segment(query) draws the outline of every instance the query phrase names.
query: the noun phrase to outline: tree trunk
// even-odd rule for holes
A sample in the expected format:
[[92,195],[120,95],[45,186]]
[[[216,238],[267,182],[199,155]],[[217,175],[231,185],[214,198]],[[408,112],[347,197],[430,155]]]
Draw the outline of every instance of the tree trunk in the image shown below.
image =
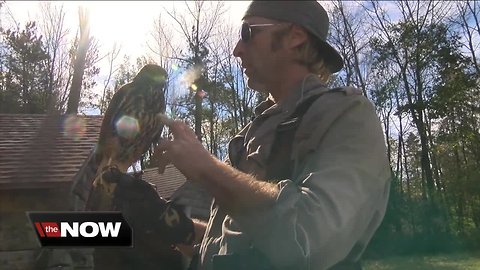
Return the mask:
[[66,114],[77,114],[80,100],[82,84],[83,76],[85,68],[86,58],[88,48],[90,44],[89,31],[89,20],[88,15],[83,9],[79,9],[80,36],[78,45],[75,57],[73,69],[74,69],[71,87],[67,107]]

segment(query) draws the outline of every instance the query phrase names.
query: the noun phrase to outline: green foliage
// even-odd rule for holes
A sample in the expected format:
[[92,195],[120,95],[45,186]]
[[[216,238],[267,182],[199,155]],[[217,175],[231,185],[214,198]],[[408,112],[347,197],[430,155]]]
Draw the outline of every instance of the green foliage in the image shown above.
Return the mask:
[[[368,95],[375,105],[383,122],[392,166],[392,179],[388,209],[382,224],[367,250],[367,257],[378,257],[391,255],[448,252],[466,249],[480,249],[480,115],[478,57],[467,49],[472,46],[458,31],[469,28],[473,42],[480,40],[478,25],[480,8],[479,3],[467,2],[476,9],[469,9],[466,2],[452,3],[425,1],[393,1],[401,15],[396,22],[383,15],[375,16],[373,7],[385,2],[371,1],[357,5],[362,12],[351,12],[346,9],[355,5],[343,5],[345,14],[361,14],[364,18],[332,18],[332,22],[352,22],[351,36],[347,36],[341,23],[334,32],[340,45],[354,44],[344,39],[355,38],[360,57],[356,59],[352,48],[339,46],[348,58],[345,65],[348,72],[335,74],[336,81],[358,83],[361,75]],[[216,30],[215,24],[194,19],[214,18],[203,9],[201,1],[193,4],[192,13],[181,19],[176,16],[185,46],[184,54],[169,55],[182,72],[195,69],[199,71],[192,83],[206,93],[201,99],[192,87],[186,95],[168,100],[168,109],[175,117],[189,122],[202,137],[203,143],[215,156],[224,157],[228,140],[251,120],[254,106],[267,97],[264,93],[258,93],[247,87],[241,69],[233,56],[224,54],[232,48],[218,48],[210,43],[229,41],[215,38],[222,35],[211,31]],[[47,51],[35,23],[28,23],[24,29],[2,31],[0,43],[0,113],[45,113],[52,102],[61,107],[61,96],[68,88],[68,71],[64,83],[56,85],[50,91],[47,82],[51,78],[47,70],[52,57]],[[93,48],[89,55],[91,64],[85,71],[83,89],[83,105],[97,108],[104,113],[116,89],[132,80],[139,68],[152,60],[144,57],[133,60],[125,58],[101,102],[99,95],[88,90],[95,86],[94,78],[100,70],[94,65],[99,51]],[[469,15],[463,21],[460,13],[450,12],[458,5]],[[142,167],[155,166],[149,163],[150,150],[142,159]],[[369,42],[364,41],[371,35],[355,36],[355,33],[372,33]],[[71,43],[70,60],[78,42]],[[332,16],[341,16],[338,9]],[[357,60],[361,61],[358,67],[354,66]],[[463,26],[454,29],[453,24]],[[66,70],[71,71],[71,64]]]
[[[78,45],[78,36],[70,43],[64,35],[67,31],[63,30],[63,21],[61,11],[45,8],[45,12],[50,21],[43,21],[43,30],[48,32],[42,33],[36,26],[40,24],[34,21],[26,23],[25,28],[0,29],[0,113],[26,113],[41,114],[56,111],[64,112],[66,101],[70,89],[72,78],[74,53]],[[90,100],[96,97],[91,90],[96,84],[94,77],[99,74],[99,68],[95,65],[99,57],[98,47],[94,44],[88,48],[85,70],[82,82],[82,96],[87,99],[82,105],[88,106]],[[54,33],[44,29],[60,29]],[[71,44],[70,49],[63,44]]]
[[363,263],[363,269],[368,270],[402,270],[406,269],[413,270],[475,270],[480,268],[480,254],[476,253],[457,253],[459,252],[451,254],[441,254],[433,256],[429,255],[427,256],[423,256],[416,254],[412,256],[396,256],[391,258],[378,260],[368,260]]
[[5,49],[3,56],[5,58],[2,69],[5,71],[1,81],[2,85],[0,95],[0,101],[1,103],[0,112],[5,113],[45,113],[47,109],[47,105],[50,99],[54,98],[51,93],[44,91],[47,87],[47,74],[44,68],[48,57],[47,53],[43,49],[42,37],[37,34],[36,24],[33,22],[26,23],[25,30],[17,31],[7,30],[2,33]]
[[[465,44],[458,32],[452,30],[449,23],[462,18],[441,19],[440,13],[443,3],[427,2],[399,2],[395,4],[401,8],[403,17],[395,22],[384,21],[388,18],[379,14],[377,26],[383,31],[370,39],[372,58],[372,79],[369,87],[372,100],[387,123],[385,127],[388,135],[394,174],[388,209],[384,220],[368,249],[368,256],[374,257],[391,255],[447,252],[478,247],[476,235],[480,232],[479,213],[480,191],[478,187],[480,162],[479,95],[479,76],[472,61],[464,50]],[[379,2],[372,1],[374,7]],[[446,4],[443,8],[453,7]]]

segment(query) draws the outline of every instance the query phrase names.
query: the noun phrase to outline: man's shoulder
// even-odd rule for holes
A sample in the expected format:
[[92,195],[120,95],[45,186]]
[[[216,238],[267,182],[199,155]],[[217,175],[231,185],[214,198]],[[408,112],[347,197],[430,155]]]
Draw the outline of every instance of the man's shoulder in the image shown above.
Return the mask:
[[363,95],[363,91],[359,88],[351,86],[342,86],[344,87],[326,88],[319,88],[312,91],[310,95],[315,99],[308,112],[308,114],[315,114],[328,112],[330,115],[336,111],[340,111],[346,107],[349,107],[355,104],[360,103],[366,103],[370,104],[371,102]]
[[335,131],[339,136],[339,140],[343,134],[354,134],[358,139],[367,136],[358,130],[352,131],[357,128],[365,124],[378,123],[378,119],[373,105],[362,93],[361,89],[350,87],[331,88],[316,99],[305,114],[295,135],[294,146],[294,156],[302,156],[310,150],[316,148],[323,137],[335,127]]
[[341,87],[338,87],[329,89],[327,92],[328,93],[342,93],[347,96],[354,96],[363,95],[363,91],[359,88],[351,86],[345,86]]
[[329,87],[328,87],[324,85],[320,85],[308,91],[308,96],[328,96],[334,94],[342,94],[345,96],[363,96],[363,92],[360,88],[352,86]]
[[346,117],[351,118],[360,118],[365,119],[370,118],[376,114],[375,108],[372,102],[368,98],[363,95],[363,91],[359,88],[348,86],[342,87],[332,88],[319,95],[310,106],[303,117],[301,128],[309,130],[308,133],[312,132],[312,127],[316,127],[318,126],[324,129],[328,129],[330,125],[337,122]]

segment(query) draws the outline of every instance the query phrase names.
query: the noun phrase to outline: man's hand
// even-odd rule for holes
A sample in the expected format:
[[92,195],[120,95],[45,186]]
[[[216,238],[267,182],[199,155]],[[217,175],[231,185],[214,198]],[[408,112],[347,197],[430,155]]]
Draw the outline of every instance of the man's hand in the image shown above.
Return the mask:
[[156,148],[154,158],[157,162],[159,171],[162,172],[167,164],[173,163],[177,169],[178,169],[190,180],[195,181],[201,177],[202,172],[207,171],[215,162],[214,158],[198,139],[195,133],[188,125],[181,121],[169,119],[165,116],[162,116],[162,122],[168,126],[173,135],[173,140],[163,139]]
[[170,130],[173,136],[173,140],[163,139],[154,151],[160,172],[167,164],[171,163],[186,176],[189,181],[200,183],[230,215],[244,214],[247,211],[264,207],[269,208],[274,204],[278,196],[279,190],[276,184],[257,180],[254,176],[241,172],[219,160],[209,153],[197,138],[193,130],[181,121],[171,119],[163,115],[160,115],[161,120]]
[[125,174],[113,167],[104,172],[103,178],[107,181],[117,184],[114,194],[114,204],[118,210],[122,212],[126,219],[132,226],[137,237],[149,237],[152,233],[156,233],[166,242],[170,244],[190,244],[194,239],[193,221],[185,215],[181,207],[170,201],[166,201],[159,196],[152,184],[127,174]]

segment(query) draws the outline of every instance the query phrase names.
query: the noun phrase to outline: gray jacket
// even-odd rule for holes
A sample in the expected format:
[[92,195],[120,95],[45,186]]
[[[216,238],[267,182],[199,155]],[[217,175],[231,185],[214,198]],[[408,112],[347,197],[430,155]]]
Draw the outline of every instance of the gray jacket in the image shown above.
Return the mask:
[[267,212],[261,211],[246,213],[234,220],[214,202],[212,206],[210,219],[200,248],[199,269],[212,269],[211,256],[244,252],[253,246],[267,258],[275,268],[280,269],[327,269],[347,258],[354,261],[359,258],[381,222],[385,213],[388,198],[391,172],[386,153],[385,142],[380,122],[373,106],[358,89],[347,87],[337,91],[330,91],[313,75],[308,77],[284,103],[274,104],[268,100],[256,107],[256,119],[231,140],[229,147],[230,159],[238,160],[238,168],[263,180],[266,176],[266,164],[273,142],[276,127],[292,113],[300,102],[313,95],[321,94],[304,116],[292,142],[292,159],[295,163],[293,177],[279,180],[277,184],[280,190],[275,206]]

